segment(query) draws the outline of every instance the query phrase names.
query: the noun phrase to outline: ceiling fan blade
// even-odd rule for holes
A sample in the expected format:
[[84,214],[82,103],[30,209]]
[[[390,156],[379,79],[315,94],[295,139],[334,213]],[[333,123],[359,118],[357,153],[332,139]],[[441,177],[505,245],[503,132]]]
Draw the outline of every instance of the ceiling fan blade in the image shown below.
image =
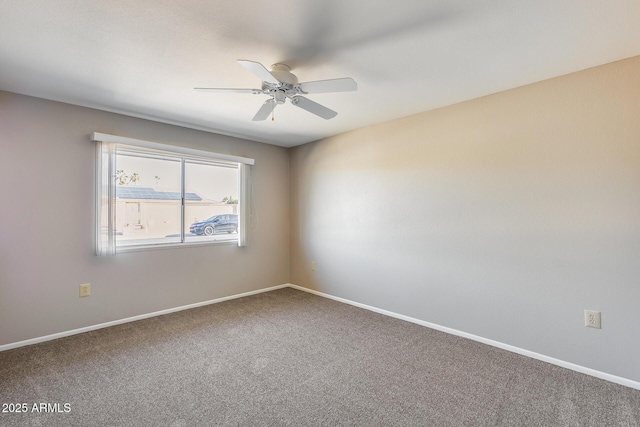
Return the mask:
[[197,87],[193,90],[204,92],[209,92],[232,93],[247,93],[260,94],[264,92],[259,89],[252,89],[230,88],[207,88]]
[[356,91],[358,88],[357,83],[350,77],[344,78],[332,79],[308,82],[300,83],[298,86],[302,93],[324,93],[333,92]]
[[269,99],[267,100],[266,100],[253,118],[252,121],[262,121],[266,119],[272,112],[276,105],[274,99]]
[[332,118],[336,116],[337,112],[334,111],[302,96],[296,95],[291,98],[292,104],[301,108],[318,116],[327,120]]
[[272,75],[266,67],[259,63],[254,61],[244,60],[237,60],[237,62],[260,79],[262,81],[274,84],[282,83]]

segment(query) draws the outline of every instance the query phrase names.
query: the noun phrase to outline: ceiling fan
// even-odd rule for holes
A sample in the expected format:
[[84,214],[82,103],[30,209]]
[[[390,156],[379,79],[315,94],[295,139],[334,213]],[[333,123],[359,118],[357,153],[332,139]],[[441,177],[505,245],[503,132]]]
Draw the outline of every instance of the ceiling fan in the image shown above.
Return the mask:
[[276,106],[284,103],[287,98],[296,106],[327,120],[337,116],[336,112],[301,95],[305,94],[351,91],[357,91],[357,83],[350,77],[299,83],[297,77],[290,72],[290,67],[284,64],[273,64],[270,71],[260,63],[247,60],[237,60],[238,63],[262,80],[262,89],[212,88],[204,88],[196,87],[195,90],[208,92],[268,94],[271,98],[265,101],[252,120],[257,121],[265,120],[271,113],[273,121],[273,112]]

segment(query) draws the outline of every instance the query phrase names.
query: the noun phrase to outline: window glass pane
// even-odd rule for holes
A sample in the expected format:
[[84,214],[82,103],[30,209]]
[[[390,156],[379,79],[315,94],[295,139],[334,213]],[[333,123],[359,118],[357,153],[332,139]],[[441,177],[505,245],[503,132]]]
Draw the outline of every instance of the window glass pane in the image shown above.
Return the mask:
[[121,150],[116,156],[115,197],[115,212],[116,246],[125,246],[147,244],[158,244],[180,242],[181,210],[181,163],[179,159],[155,157],[150,158],[128,152],[124,155]]
[[237,240],[238,236],[238,170],[237,165],[227,165],[223,163],[190,161],[185,161],[185,242]]

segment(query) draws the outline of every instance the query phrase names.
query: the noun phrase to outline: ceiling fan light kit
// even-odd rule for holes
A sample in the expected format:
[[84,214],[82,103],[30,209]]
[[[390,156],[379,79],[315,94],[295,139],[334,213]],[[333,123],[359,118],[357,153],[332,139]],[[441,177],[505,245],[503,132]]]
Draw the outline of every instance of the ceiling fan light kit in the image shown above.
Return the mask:
[[270,71],[258,62],[246,60],[237,60],[239,64],[262,80],[262,89],[212,88],[193,88],[198,91],[213,92],[265,94],[272,97],[265,101],[252,120],[257,121],[263,121],[270,115],[272,115],[276,105],[284,104],[287,98],[291,100],[291,104],[322,118],[327,120],[337,116],[336,112],[301,95],[304,94],[357,91],[357,83],[350,77],[299,83],[298,78],[290,72],[290,67],[285,64],[273,64]]

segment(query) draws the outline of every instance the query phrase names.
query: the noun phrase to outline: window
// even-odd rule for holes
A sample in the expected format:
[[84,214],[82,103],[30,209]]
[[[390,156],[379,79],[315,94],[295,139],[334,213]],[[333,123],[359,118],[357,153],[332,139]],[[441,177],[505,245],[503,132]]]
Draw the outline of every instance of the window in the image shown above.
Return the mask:
[[96,210],[96,253],[102,255],[136,249],[184,245],[231,242],[245,247],[249,210],[249,174],[253,159],[218,154],[97,133],[93,133],[92,138],[97,144]]

